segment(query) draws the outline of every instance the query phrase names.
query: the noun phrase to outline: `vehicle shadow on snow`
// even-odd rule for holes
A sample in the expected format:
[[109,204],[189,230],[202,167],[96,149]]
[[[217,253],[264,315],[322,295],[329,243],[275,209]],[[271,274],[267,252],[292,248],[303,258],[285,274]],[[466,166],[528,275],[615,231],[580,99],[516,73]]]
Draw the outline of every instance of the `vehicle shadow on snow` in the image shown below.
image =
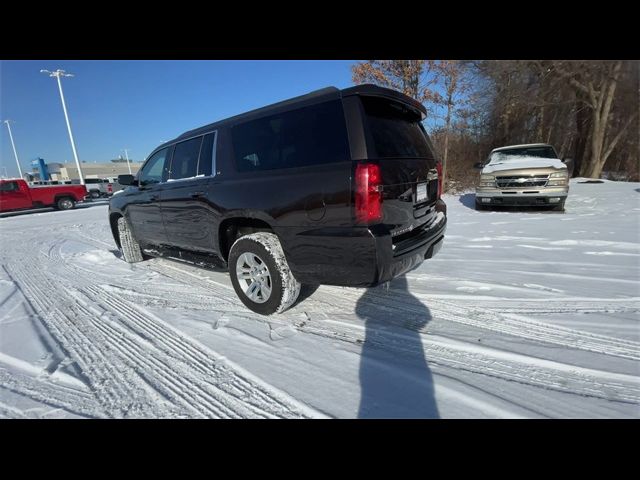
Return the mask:
[[[407,279],[403,276],[391,281],[388,292],[384,287],[367,289],[357,302],[356,313],[365,322],[365,339],[363,344],[359,375],[361,386],[361,399],[357,418],[440,418],[434,394],[433,379],[418,330],[425,326],[432,318],[430,311],[422,302],[408,292]],[[389,303],[385,301],[385,296],[402,303],[403,311],[390,311]],[[390,315],[395,315],[394,319],[410,328],[404,328],[390,324]]]
[[460,203],[461,203],[466,207],[471,209],[475,209],[475,193],[468,193],[461,195],[459,198]]

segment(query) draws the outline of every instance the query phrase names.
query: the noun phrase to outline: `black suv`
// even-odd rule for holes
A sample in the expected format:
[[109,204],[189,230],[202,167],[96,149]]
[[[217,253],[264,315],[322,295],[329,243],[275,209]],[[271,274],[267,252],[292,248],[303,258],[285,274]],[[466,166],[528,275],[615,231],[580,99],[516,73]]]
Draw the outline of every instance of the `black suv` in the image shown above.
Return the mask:
[[261,315],[284,311],[296,301],[302,284],[323,284],[370,287],[405,273],[434,255],[442,245],[446,222],[446,208],[441,196],[440,165],[421,122],[426,112],[422,104],[396,91],[369,85],[362,85],[341,90],[331,87],[227,119],[187,132],[155,149],[136,176],[120,175],[118,181],[128,188],[110,199],[109,218],[113,236],[126,262],[139,262],[151,253],[227,265],[235,291],[246,306]]

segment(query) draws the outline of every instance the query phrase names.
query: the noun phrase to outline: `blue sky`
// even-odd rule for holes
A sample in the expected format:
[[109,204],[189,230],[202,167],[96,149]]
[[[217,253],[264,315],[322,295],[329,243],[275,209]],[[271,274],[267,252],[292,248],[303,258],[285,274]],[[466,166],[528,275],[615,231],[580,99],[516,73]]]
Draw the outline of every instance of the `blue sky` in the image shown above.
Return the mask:
[[[350,68],[354,61],[60,61],[0,61],[0,120],[13,119],[12,131],[23,170],[30,170],[30,161],[39,156],[50,162],[67,162],[73,159],[56,81],[38,71],[62,69],[76,76],[62,79],[67,107],[80,161],[106,161],[123,154],[122,149],[128,148],[130,159],[142,160],[161,142],[171,139],[185,131],[229,116],[331,85],[341,88],[352,86]],[[6,127],[3,123],[0,138],[0,174],[4,174],[4,166],[10,176],[18,174]]]

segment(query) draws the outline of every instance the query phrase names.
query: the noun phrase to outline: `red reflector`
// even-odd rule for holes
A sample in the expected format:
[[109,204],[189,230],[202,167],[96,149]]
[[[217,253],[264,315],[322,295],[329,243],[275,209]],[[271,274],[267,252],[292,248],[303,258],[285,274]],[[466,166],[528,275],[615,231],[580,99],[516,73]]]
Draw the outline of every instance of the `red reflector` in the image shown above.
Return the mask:
[[442,166],[441,162],[437,162],[436,165],[437,172],[438,176],[438,183],[437,198],[441,198],[443,185],[442,184]]
[[373,164],[359,164],[356,166],[355,179],[355,209],[357,221],[361,223],[370,223],[382,220],[382,193],[380,189],[381,179],[380,166]]

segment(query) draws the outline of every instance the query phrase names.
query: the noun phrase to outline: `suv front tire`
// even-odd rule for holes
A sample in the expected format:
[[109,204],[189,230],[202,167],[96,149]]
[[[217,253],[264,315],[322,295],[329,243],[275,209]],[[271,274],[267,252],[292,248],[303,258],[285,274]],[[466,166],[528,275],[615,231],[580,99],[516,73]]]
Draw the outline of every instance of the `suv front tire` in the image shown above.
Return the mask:
[[141,249],[133,234],[125,217],[119,217],[117,223],[122,256],[127,263],[137,263],[143,261],[144,259]]

